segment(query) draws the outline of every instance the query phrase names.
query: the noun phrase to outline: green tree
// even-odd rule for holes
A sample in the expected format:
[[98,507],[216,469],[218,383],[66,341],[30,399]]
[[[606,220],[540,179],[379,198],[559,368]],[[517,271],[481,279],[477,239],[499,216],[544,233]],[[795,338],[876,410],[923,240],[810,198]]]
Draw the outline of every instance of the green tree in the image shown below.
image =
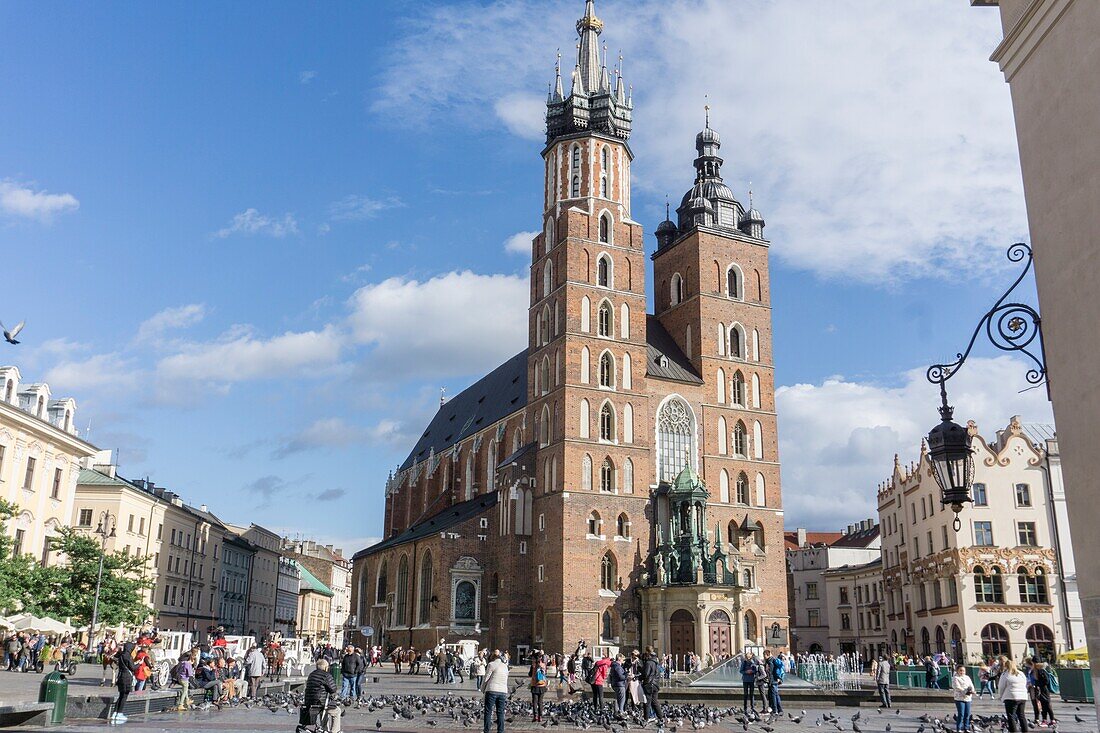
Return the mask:
[[39,613],[43,610],[40,603],[43,597],[41,589],[48,587],[47,572],[28,554],[14,555],[14,540],[7,534],[7,524],[18,514],[18,506],[0,498],[0,610],[8,615],[16,612]]
[[[82,533],[70,528],[62,528],[52,542],[52,549],[62,554],[62,564],[46,569],[46,575],[40,579],[45,585],[40,587],[44,597],[43,609],[54,618],[71,618],[74,625],[86,625],[91,623],[100,558],[101,546],[97,537]],[[143,577],[146,560],[119,552],[105,553],[98,609],[98,622],[112,624],[126,623],[135,624],[143,622],[150,614],[151,610],[144,602],[142,592],[151,586],[151,581]]]

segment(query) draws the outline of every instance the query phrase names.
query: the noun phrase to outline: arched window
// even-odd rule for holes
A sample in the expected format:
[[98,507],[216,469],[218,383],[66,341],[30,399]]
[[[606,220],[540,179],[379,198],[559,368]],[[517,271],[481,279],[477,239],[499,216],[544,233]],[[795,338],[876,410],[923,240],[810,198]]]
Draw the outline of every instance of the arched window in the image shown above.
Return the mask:
[[724,356],[726,352],[726,348],[727,334],[725,324],[720,322],[717,326],[718,333],[717,342],[717,352],[719,356]]
[[587,384],[590,382],[590,353],[588,347],[584,346],[581,350],[579,367],[580,371],[580,383]]
[[658,458],[657,473],[659,481],[671,482],[684,466],[687,461],[693,461],[696,453],[694,441],[695,429],[695,419],[686,403],[678,397],[671,397],[662,405],[657,416]]
[[922,655],[926,656],[930,656],[932,652],[931,647],[930,637],[927,627],[921,629],[921,645]]
[[720,490],[719,503],[729,503],[730,497],[729,475],[726,469],[722,469],[720,473]]
[[604,555],[601,562],[601,589],[609,591],[613,591],[616,589],[617,565],[615,558],[609,550]]
[[601,630],[600,635],[602,641],[613,642],[615,637],[614,635],[613,618],[611,611],[609,609],[604,611],[601,617]]
[[726,288],[728,297],[733,298],[741,298],[743,295],[740,274],[736,267],[731,265],[726,273],[727,288]]
[[727,527],[727,541],[736,548],[738,541],[738,525],[736,520],[731,520]]
[[603,146],[601,153],[601,170],[606,176],[610,171],[610,150],[608,146]]
[[974,568],[974,579],[976,599],[977,603],[1004,603],[1003,585],[1001,573],[999,567],[993,567],[992,573],[987,573],[983,567],[979,566]]
[[755,459],[760,460],[764,459],[763,458],[762,424],[758,421],[754,421],[753,430],[753,455]]
[[602,198],[608,198],[608,181],[606,175],[602,175],[600,181],[600,194]]
[[634,468],[632,460],[628,458],[624,460],[623,471],[623,494],[634,494]]
[[726,380],[725,372],[722,368],[718,368],[716,375],[716,382],[717,400],[718,404],[725,404]]
[[388,565],[384,560],[378,573],[376,588],[375,603],[384,603],[386,599],[387,590],[387,575]]
[[1050,628],[1042,624],[1034,624],[1027,629],[1025,636],[1029,649],[1029,654],[1040,660],[1050,662],[1054,662],[1054,638]]
[[554,219],[551,217],[547,217],[544,229],[544,249],[548,254],[553,248],[555,243],[554,230],[555,232]]
[[743,331],[739,325],[734,325],[729,332],[729,347],[728,352],[730,357],[745,359],[745,341]]
[[621,381],[623,389],[632,389],[632,361],[629,353],[624,353],[622,359],[622,376]]
[[760,341],[759,332],[757,329],[753,329],[752,334],[752,357],[753,361],[760,361]]
[[761,274],[759,270],[754,270],[755,277],[756,283],[756,299],[758,302],[763,300],[762,293],[762,283]]
[[745,588],[754,588],[755,586],[753,573],[752,568],[747,568],[743,570],[742,576],[742,583]]
[[[757,627],[755,614],[751,611],[746,611],[743,618],[744,628],[744,637],[747,642],[752,643],[756,641],[757,637]],[[751,579],[751,572],[746,570],[747,576]],[[752,587],[751,583],[745,587]]]
[[734,373],[732,382],[731,397],[733,404],[740,406],[746,406],[745,381],[743,373],[739,370]]
[[600,487],[602,492],[611,493],[614,491],[614,468],[613,464],[609,458],[605,458],[601,465],[600,478]]
[[[600,254],[597,259],[597,284],[601,287],[612,287],[612,262],[610,258],[607,254]],[[607,218],[601,218],[601,231],[605,225]]]
[[632,444],[634,440],[633,408],[631,404],[627,403],[623,408],[623,442],[627,444]]
[[761,396],[760,381],[758,375],[754,373],[752,376],[752,406],[757,409],[761,407]]
[[618,537],[629,538],[631,535],[631,524],[628,517],[625,513],[620,513],[617,518],[616,523],[616,533]]
[[937,626],[935,636],[936,652],[946,652],[946,635],[942,626]]
[[494,596],[499,595],[500,585],[499,573],[494,572],[490,578],[489,591],[489,595]]
[[580,324],[581,331],[587,333],[590,331],[590,299],[586,296],[582,296],[581,301]]
[[590,437],[590,410],[589,403],[586,399],[582,399],[579,406],[579,414],[578,418],[579,422],[579,436],[586,439]]
[[407,614],[408,578],[408,559],[406,555],[402,555],[399,565],[396,588],[395,607],[395,626],[406,626],[409,622]]
[[544,405],[539,427],[539,436],[540,448],[550,444],[552,432],[552,421],[551,412],[548,405]]
[[473,498],[475,485],[475,457],[472,451],[467,457],[463,491],[464,500],[468,500]]
[[549,392],[550,386],[550,363],[549,356],[545,355],[542,362],[541,367],[540,381],[541,385],[541,394],[545,395]]
[[748,484],[748,477],[744,472],[740,472],[737,477],[736,484],[736,493],[737,503],[745,505],[750,505],[750,500]]
[[476,618],[477,600],[477,588],[474,583],[468,580],[460,580],[455,587],[454,610],[455,619],[461,621],[471,621]]
[[764,475],[758,472],[756,475],[756,498],[755,505],[762,507],[766,506],[766,483]]
[[[610,215],[605,213],[599,218],[599,241],[602,243],[611,244],[612,225]],[[606,179],[604,179],[601,184],[606,185]]]
[[717,451],[719,455],[727,455],[728,435],[727,423],[724,416],[719,416],[717,423]]
[[486,476],[487,477],[486,486],[487,490],[494,487],[495,483],[495,473],[498,462],[498,441],[492,440],[489,445],[488,460]]
[[433,578],[432,579],[433,572],[432,557],[430,551],[424,555],[421,563],[418,614],[417,624],[429,624],[430,618]]
[[589,514],[587,521],[587,532],[589,535],[598,536],[602,533],[602,520],[598,512],[594,510]]
[[580,176],[575,174],[572,178],[571,189],[571,198],[580,198]]
[[610,352],[606,351],[601,354],[599,368],[599,386],[613,389],[615,385],[615,373],[614,360]]
[[583,490],[591,490],[592,486],[592,460],[590,456],[586,454],[582,460],[582,471],[581,484]]
[[738,457],[746,458],[748,451],[746,427],[742,421],[738,420],[734,427],[733,436],[733,454]]
[[630,314],[629,307],[626,303],[622,303],[620,307],[620,321],[619,326],[620,338],[625,340],[630,338]]
[[684,352],[685,356],[690,360],[692,357],[693,346],[692,329],[690,322],[686,327],[685,331]]
[[543,271],[543,296],[545,297],[549,295],[553,288],[553,267],[552,262],[548,260]]
[[986,625],[981,632],[982,653],[983,657],[988,658],[995,657],[1003,655],[1011,658],[1011,649],[1007,632],[1004,627],[998,624],[992,623]]
[[572,166],[572,170],[577,173],[580,170],[581,162],[581,153],[579,145],[573,145],[571,151],[572,161],[571,159]]
[[672,277],[670,295],[670,299],[671,305],[679,304],[683,299],[683,279],[679,273],[675,273]]
[[613,315],[611,306],[608,301],[602,301],[598,309],[598,336],[613,337]]
[[552,484],[551,475],[551,460],[547,459],[543,464],[543,480],[542,478],[543,493],[546,494],[550,492]]
[[958,626],[953,624],[951,628],[951,633],[952,655],[956,658],[962,658],[963,647],[962,636],[961,632]]
[[615,428],[615,420],[613,408],[609,402],[606,402],[601,406],[599,418],[599,434],[601,440],[610,442],[615,440],[616,435]]
[[1045,604],[1049,603],[1047,584],[1042,568],[1037,569],[1035,575],[1029,574],[1026,568],[1020,567],[1017,572],[1020,602],[1030,604]]

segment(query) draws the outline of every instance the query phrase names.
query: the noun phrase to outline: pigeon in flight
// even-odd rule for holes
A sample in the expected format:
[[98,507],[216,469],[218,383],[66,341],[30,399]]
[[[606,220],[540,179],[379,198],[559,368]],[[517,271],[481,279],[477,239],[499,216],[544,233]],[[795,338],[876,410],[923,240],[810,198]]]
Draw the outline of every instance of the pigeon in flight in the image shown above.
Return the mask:
[[21,343],[16,338],[25,325],[25,321],[20,321],[15,327],[9,330],[0,323],[0,328],[3,332],[4,339],[10,344],[15,345]]

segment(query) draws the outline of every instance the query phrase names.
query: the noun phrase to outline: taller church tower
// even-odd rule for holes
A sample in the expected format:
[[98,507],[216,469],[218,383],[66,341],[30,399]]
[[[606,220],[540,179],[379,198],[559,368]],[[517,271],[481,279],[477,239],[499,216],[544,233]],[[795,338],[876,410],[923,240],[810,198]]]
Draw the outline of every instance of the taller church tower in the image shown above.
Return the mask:
[[619,68],[611,71],[599,51],[603,22],[596,16],[593,0],[587,0],[584,15],[575,24],[581,42],[565,93],[560,64],[547,102],[543,231],[533,242],[530,301],[529,376],[529,414],[535,416],[538,450],[534,514],[539,518],[532,537],[535,643],[562,650],[580,638],[617,638],[623,612],[631,622],[631,603],[604,618],[609,607],[615,606],[637,560],[630,538],[633,518],[642,523],[647,499],[648,399],[646,392],[646,308],[644,231],[630,213],[630,167],[633,156],[627,142],[631,130],[632,102]]

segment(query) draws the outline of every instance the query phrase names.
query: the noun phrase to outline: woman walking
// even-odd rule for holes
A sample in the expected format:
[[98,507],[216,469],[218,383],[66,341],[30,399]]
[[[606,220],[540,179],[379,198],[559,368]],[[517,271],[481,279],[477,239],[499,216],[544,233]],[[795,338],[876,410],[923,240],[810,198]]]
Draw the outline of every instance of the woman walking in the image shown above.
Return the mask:
[[536,650],[533,654],[531,666],[529,670],[530,687],[532,696],[533,722],[542,722],[543,697],[548,685],[545,660],[540,652]]
[[1020,733],[1025,733],[1029,730],[1026,717],[1025,706],[1028,699],[1027,678],[1020,671],[1014,661],[1008,660],[1002,668],[998,686],[998,697],[1004,704],[1009,733],[1016,733],[1018,723]]
[[979,679],[981,686],[977,699],[981,700],[986,692],[990,693],[991,698],[994,697],[994,692],[992,688],[989,666],[984,662],[982,662],[979,667]]
[[1051,674],[1045,662],[1037,661],[1034,665],[1034,684],[1036,688],[1038,701],[1041,710],[1039,727],[1055,727],[1058,722],[1055,718],[1052,708],[1051,700],[1052,688]]
[[123,645],[117,656],[117,663],[118,669],[116,683],[118,697],[115,706],[115,712],[107,719],[112,723],[125,723],[127,718],[122,711],[132,689],[134,680],[135,666],[133,657],[134,643],[128,642]]
[[969,732],[971,728],[971,705],[975,690],[973,682],[968,675],[964,665],[958,665],[952,678],[951,682],[956,710],[956,722],[955,729],[957,733]]

